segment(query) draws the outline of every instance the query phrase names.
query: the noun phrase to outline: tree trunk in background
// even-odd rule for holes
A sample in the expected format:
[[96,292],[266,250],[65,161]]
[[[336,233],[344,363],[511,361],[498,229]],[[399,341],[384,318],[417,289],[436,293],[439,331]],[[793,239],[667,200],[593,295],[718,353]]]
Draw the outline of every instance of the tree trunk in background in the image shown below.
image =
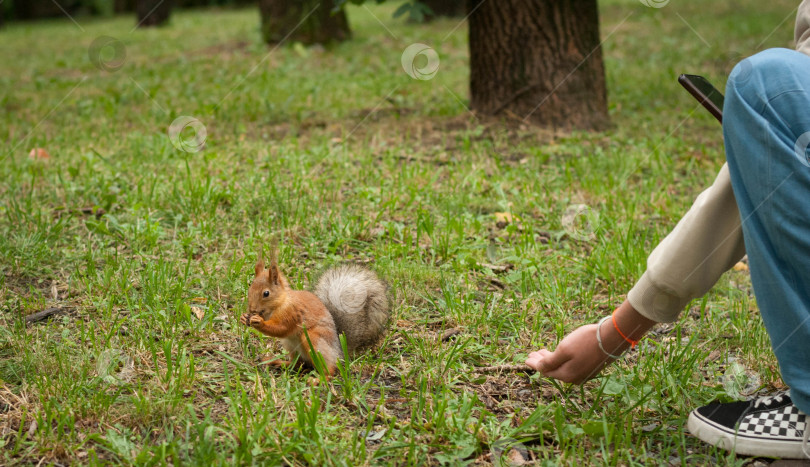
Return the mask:
[[[13,18],[21,20],[31,20],[43,18],[61,17],[65,17],[65,11],[69,14],[74,14],[79,2],[73,0],[17,0],[12,2]],[[0,10],[6,5],[0,4]]]
[[147,27],[160,26],[164,24],[168,21],[171,12],[173,0],[137,0],[136,7],[138,27]]
[[342,9],[334,13],[332,11],[335,6],[333,0],[259,0],[263,38],[268,43],[277,43],[285,40],[289,42],[299,41],[305,44],[326,43],[334,41],[341,41],[349,39],[351,35],[346,15]]
[[135,5],[135,0],[114,0],[114,13],[134,12],[136,10]]
[[597,0],[564,1],[558,0],[505,0],[493,1],[469,0],[468,7],[473,12],[469,17],[470,79],[471,107],[480,114],[513,116],[525,121],[551,128],[596,130],[605,128],[608,124],[607,97],[603,59],[600,43]]
[[425,20],[429,21],[437,17],[443,16],[448,17],[457,17],[462,18],[467,14],[466,0],[420,0],[420,2],[428,6],[433,11],[433,15],[426,15]]

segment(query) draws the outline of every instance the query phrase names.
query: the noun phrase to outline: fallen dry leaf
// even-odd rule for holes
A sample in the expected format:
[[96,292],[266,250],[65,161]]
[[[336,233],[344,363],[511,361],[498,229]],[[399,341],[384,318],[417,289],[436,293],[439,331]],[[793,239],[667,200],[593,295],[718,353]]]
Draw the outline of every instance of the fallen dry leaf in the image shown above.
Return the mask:
[[43,148],[33,148],[28,155],[30,159],[39,160],[45,160],[50,159],[50,154]]
[[196,306],[193,305],[190,307],[193,314],[200,320],[202,320],[205,314],[205,312],[203,308]]
[[523,453],[519,449],[512,448],[506,456],[508,464],[516,466],[523,465],[527,463],[527,459],[525,458]]
[[494,214],[496,221],[496,227],[501,230],[510,224],[514,224],[518,225],[519,230],[521,218],[518,216],[508,212],[495,212]]
[[738,262],[733,266],[733,270],[735,271],[748,272],[749,268],[747,264],[742,262]]
[[512,223],[516,218],[517,217],[508,212],[495,212],[494,214],[497,223],[502,223],[502,222],[506,224]]
[[36,432],[38,428],[38,424],[36,420],[33,420],[30,425],[28,431],[27,429],[27,434],[28,438],[32,438]]

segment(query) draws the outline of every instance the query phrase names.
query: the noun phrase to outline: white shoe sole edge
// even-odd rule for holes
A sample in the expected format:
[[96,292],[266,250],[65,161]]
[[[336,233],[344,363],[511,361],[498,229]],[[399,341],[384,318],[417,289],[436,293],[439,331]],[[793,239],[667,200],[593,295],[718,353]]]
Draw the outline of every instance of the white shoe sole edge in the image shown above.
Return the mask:
[[689,414],[687,429],[696,437],[705,442],[730,452],[745,456],[790,459],[805,459],[809,458],[803,451],[802,440],[790,441],[739,435],[736,431],[731,430],[708,419],[694,411]]

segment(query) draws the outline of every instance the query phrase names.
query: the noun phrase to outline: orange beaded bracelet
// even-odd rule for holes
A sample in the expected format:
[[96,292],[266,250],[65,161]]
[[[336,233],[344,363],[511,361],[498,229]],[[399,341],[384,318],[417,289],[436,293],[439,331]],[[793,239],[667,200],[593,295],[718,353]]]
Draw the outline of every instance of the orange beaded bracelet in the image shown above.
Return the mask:
[[619,328],[616,322],[615,315],[616,310],[615,309],[613,313],[611,316],[612,322],[614,326],[615,329],[622,338],[627,342],[631,344],[631,348],[633,348],[640,342],[637,340],[633,340],[626,336]]

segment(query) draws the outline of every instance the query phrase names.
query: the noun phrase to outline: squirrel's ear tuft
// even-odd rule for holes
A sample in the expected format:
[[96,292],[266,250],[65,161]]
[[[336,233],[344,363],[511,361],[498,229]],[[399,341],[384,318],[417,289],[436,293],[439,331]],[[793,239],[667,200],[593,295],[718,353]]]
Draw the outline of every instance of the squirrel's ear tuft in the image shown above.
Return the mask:
[[280,272],[277,263],[274,258],[268,268],[268,279],[271,285],[280,285]]
[[255,267],[254,272],[255,270],[255,276],[259,276],[264,269],[264,264],[263,260],[259,260],[256,264]]

